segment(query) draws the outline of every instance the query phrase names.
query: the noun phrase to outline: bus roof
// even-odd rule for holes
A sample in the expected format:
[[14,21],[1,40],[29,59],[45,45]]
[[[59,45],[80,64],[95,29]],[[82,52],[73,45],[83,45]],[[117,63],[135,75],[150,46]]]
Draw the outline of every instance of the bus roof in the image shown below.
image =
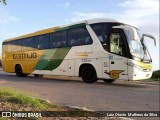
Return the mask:
[[87,24],[85,23],[89,24],[102,23],[104,22],[109,23],[123,23],[113,19],[104,19],[100,18],[102,19],[91,19],[85,20],[78,22],[62,26],[53,27],[51,28],[45,29],[31,33],[20,36],[13,38],[5,40],[4,42],[17,40],[20,39],[31,37],[44,34],[50,33],[56,31],[58,31],[60,29],[66,28],[66,29],[70,27],[70,26],[74,26],[82,24]]
[[20,36],[13,38],[8,39],[3,42],[18,40],[19,39],[21,39],[31,37],[39,35],[48,33],[53,32],[57,29],[59,29],[59,27],[55,27],[51,28],[45,29],[31,33]]

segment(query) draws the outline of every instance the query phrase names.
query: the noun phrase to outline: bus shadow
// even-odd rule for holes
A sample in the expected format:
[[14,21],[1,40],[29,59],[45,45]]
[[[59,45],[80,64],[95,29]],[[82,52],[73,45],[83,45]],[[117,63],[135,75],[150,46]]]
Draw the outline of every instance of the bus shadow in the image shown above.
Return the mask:
[[6,74],[0,74],[0,82],[1,80],[5,81],[20,82],[41,82],[45,83],[46,82],[64,84],[64,83],[67,84],[72,84],[70,83],[75,84],[73,83],[78,84],[91,85],[105,86],[108,87],[106,86],[119,87],[127,87],[142,88],[147,87],[146,85],[135,82],[136,83],[132,82],[127,82],[123,81],[123,82],[116,81],[112,83],[105,83],[101,80],[97,81],[99,82],[91,83],[85,83],[81,80],[83,79],[78,78],[78,79],[76,78],[68,77],[50,76],[45,76],[41,78],[37,78],[31,75],[26,77],[18,77],[14,74],[10,74],[6,73],[8,74],[4,73]]
[[116,81],[112,83],[109,83],[99,82],[96,84],[108,86],[121,87],[127,87],[140,88],[144,88],[149,87],[143,84],[137,83],[121,82],[116,82]]
[[0,74],[0,80],[10,81],[19,82],[28,82],[26,81],[31,82],[47,82],[45,81],[50,82],[54,82],[52,83],[57,82],[67,82],[71,81],[72,83],[76,82],[74,83],[82,83],[82,81],[78,80],[72,80],[68,78],[69,79],[63,78],[58,78],[60,77],[54,78],[56,77],[52,78],[50,78],[43,76],[45,77],[39,78],[33,76],[21,77],[17,77],[16,75],[12,74]]

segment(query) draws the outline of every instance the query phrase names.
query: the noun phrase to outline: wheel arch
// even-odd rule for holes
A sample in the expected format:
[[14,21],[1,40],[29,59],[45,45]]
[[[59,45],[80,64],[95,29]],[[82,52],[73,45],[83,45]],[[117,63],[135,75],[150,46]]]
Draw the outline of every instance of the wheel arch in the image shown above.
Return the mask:
[[89,66],[93,67],[96,73],[97,76],[97,72],[94,66],[95,65],[93,65],[89,63],[84,63],[80,65],[79,70],[79,77],[82,77],[81,73],[84,67]]
[[18,78],[19,77],[26,77],[28,75],[22,72],[25,70],[23,70],[23,66],[20,64],[16,64],[15,67],[15,72]]
[[14,67],[16,73],[16,68],[17,66],[21,66],[23,72],[23,66],[22,65],[17,63],[16,65],[15,63],[15,69]]

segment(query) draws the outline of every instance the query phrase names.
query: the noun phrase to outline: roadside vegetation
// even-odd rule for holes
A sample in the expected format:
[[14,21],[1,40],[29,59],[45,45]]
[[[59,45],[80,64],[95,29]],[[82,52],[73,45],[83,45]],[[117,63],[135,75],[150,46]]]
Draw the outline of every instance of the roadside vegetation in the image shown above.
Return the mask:
[[[0,89],[0,111],[24,111],[22,112],[29,111],[46,111],[45,115],[46,114],[49,114],[48,111],[56,111],[56,116],[68,116],[73,117],[78,115],[78,116],[82,115],[83,117],[84,115],[87,116],[95,114],[93,112],[91,112],[81,109],[75,108],[71,108],[66,106],[62,106],[56,105],[51,104],[48,100],[44,100],[33,97],[33,93],[29,93],[25,91],[21,91],[16,89],[3,87],[1,88]],[[67,111],[66,113],[60,111]],[[95,113],[97,115],[100,113]]]
[[160,81],[160,70],[156,70],[158,71],[154,71],[152,75],[151,79],[156,81]]
[[[49,114],[49,111],[53,111],[54,115],[59,116],[58,118],[63,120],[68,119],[82,119],[80,120],[92,119],[97,120],[101,118],[100,115],[100,113],[95,112],[85,109],[73,108],[65,106],[54,105],[50,103],[50,102],[46,100],[42,100],[32,96],[34,95],[33,93],[29,93],[25,91],[21,91],[16,89],[5,87],[1,87],[0,90],[0,111],[23,111],[21,112],[33,111],[37,112],[44,111],[42,112],[46,111],[45,115],[46,114]],[[44,120],[42,119],[52,120],[54,116],[53,116],[49,118],[24,118],[24,120]],[[124,120],[120,118],[108,118],[106,117],[107,120]],[[19,120],[22,118],[13,118],[13,120]],[[8,120],[3,118],[1,118],[0,119],[1,120]],[[54,113],[56,110],[56,114]]]
[[14,110],[17,111],[36,111],[47,110],[51,110],[53,108],[49,102],[41,100],[40,100],[36,98],[31,95],[30,94],[32,93],[28,93],[24,91],[20,91],[12,88],[0,88],[0,111],[11,111],[9,110],[14,111]]
[[0,3],[4,3],[2,4],[7,5],[6,0],[0,0]]

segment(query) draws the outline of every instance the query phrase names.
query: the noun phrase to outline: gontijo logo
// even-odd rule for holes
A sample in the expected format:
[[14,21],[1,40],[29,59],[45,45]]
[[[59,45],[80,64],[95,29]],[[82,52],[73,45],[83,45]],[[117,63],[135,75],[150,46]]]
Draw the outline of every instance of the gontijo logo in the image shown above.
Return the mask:
[[35,52],[31,53],[30,54],[28,53],[23,53],[17,54],[13,54],[13,59],[24,59],[37,58],[37,53]]

